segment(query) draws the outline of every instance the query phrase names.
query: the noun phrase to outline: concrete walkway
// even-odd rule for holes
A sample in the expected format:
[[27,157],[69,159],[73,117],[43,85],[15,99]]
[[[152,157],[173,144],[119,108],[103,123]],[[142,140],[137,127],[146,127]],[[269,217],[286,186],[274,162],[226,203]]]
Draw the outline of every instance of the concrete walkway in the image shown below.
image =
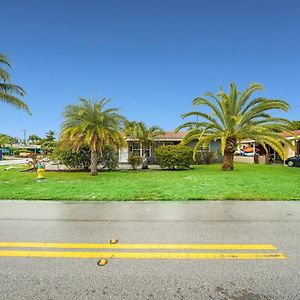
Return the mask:
[[[18,159],[14,159],[4,160],[0,161],[0,166],[9,166],[26,164],[31,160],[28,158],[20,158]],[[59,164],[52,162],[44,162],[46,171],[56,171],[69,170],[65,165]],[[131,166],[128,164],[119,164],[118,169],[121,170],[126,170],[131,169]],[[159,169],[161,168],[157,165],[149,165],[149,169]]]

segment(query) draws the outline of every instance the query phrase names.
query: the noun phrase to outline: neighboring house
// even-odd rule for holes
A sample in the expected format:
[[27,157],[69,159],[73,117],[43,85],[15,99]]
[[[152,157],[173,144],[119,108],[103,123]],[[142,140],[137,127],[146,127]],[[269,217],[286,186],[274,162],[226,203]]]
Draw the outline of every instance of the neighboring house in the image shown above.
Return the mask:
[[[150,159],[150,163],[156,163],[155,154],[155,149],[162,146],[173,145],[179,145],[182,140],[187,133],[183,131],[177,132],[166,131],[163,135],[159,136],[155,139],[154,145],[146,150],[147,155]],[[140,143],[136,139],[127,138],[127,147],[119,149],[119,163],[127,163],[129,155],[138,155],[142,157],[144,153]],[[209,144],[209,146],[198,150],[217,152],[217,156],[218,160],[221,159],[220,150],[220,140]],[[189,144],[188,146],[195,148],[196,141]]]
[[[0,157],[0,161],[3,157],[3,155],[8,155],[8,156],[16,154],[16,155],[21,156],[28,157],[30,153],[41,153],[41,147],[38,145],[31,145],[17,144],[13,144],[11,145],[6,145],[2,147],[0,147],[1,154]],[[16,151],[17,149],[17,153]]]
[[[300,154],[300,130],[294,130],[296,131],[292,131],[294,135],[294,136],[286,132],[280,133],[283,135],[288,139],[291,140],[294,146],[292,148],[287,144],[283,144],[287,158],[290,157]],[[248,149],[252,149],[252,153],[246,153],[243,155],[253,157],[254,153],[258,153],[260,155],[266,155],[266,152],[264,148],[253,140],[241,140],[239,148],[237,152],[242,153],[244,148]],[[268,154],[272,160],[273,161],[281,161],[281,159],[277,152],[269,146],[267,146]],[[237,160],[239,160],[238,157]]]
[[16,144],[12,144],[11,147],[9,147],[12,154],[14,152],[13,149],[17,149],[20,153],[24,153],[24,156],[26,156],[26,153],[37,153],[37,154],[41,153],[41,146],[39,145],[32,145]]
[[285,132],[286,133],[282,133],[287,139],[292,140],[294,147],[292,148],[288,145],[285,144],[284,146],[287,157],[291,157],[300,154],[300,130],[296,130],[292,132],[295,136],[295,137]]

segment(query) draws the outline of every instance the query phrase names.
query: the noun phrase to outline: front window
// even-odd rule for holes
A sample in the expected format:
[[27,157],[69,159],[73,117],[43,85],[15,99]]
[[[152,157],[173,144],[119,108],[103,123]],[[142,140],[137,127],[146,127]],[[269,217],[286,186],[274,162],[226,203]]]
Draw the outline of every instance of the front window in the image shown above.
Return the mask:
[[203,147],[205,146],[200,146],[198,149],[198,151],[203,152],[209,152],[210,150],[210,146],[209,145],[207,146]]
[[164,146],[174,145],[173,141],[166,141],[165,143],[164,141]]
[[134,142],[133,141],[132,148],[132,155],[139,155],[140,157],[141,153],[141,147],[140,143]]
[[130,149],[129,153],[130,151],[129,155],[137,155],[142,157],[144,154],[145,152],[146,154],[146,156],[149,157],[151,156],[151,152],[150,147],[148,147],[144,150],[142,149],[142,145],[138,142],[133,142],[131,147],[128,149]]

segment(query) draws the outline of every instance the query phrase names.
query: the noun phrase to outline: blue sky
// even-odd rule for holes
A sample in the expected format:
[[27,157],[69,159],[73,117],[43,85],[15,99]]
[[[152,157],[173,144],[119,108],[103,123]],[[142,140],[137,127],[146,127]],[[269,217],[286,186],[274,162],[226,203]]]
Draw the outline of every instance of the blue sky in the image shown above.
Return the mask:
[[70,1],[11,0],[1,2],[2,37],[0,43],[0,52],[9,56],[13,63],[12,79],[27,91],[26,101],[32,110],[32,118],[0,102],[0,132],[22,137],[22,129],[42,136],[50,129],[59,132],[64,107],[68,104],[77,102],[79,97],[94,98],[112,98],[112,105],[118,107],[128,119],[142,121],[149,125],[157,124],[166,130],[172,130],[181,123],[180,114],[192,110],[191,100],[207,91],[217,92],[221,84],[225,89],[233,79],[241,90],[254,80],[265,85],[264,97],[285,99],[293,106],[288,114],[276,114],[294,119],[300,119],[300,1],[284,0],[205,0],[181,0],[150,0]]

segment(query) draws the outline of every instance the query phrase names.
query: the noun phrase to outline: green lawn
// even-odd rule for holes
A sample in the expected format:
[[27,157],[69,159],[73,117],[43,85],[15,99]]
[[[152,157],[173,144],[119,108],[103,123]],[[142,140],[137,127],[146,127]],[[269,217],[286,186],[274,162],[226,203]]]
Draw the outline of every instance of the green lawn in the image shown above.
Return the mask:
[[45,172],[45,181],[39,182],[35,180],[36,174],[29,172],[19,172],[19,169],[4,170],[4,166],[0,168],[0,199],[31,199],[64,200],[179,200],[212,199],[294,200],[300,200],[300,168],[292,168],[276,165],[259,165],[237,164],[234,172],[224,172],[220,170],[220,165],[196,166],[191,170],[181,171],[160,171],[162,170],[100,172],[97,177],[91,177],[88,173],[76,172]]

